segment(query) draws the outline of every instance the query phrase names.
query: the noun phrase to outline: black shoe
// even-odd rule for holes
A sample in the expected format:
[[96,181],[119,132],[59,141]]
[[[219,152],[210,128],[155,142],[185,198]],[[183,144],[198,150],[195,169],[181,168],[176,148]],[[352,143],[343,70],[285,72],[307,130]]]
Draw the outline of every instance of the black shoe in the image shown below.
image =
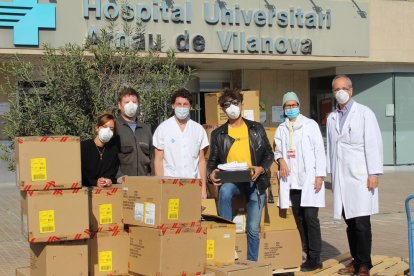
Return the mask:
[[322,267],[322,263],[320,262],[313,261],[307,260],[306,262],[301,265],[301,271],[304,272],[315,271],[313,270],[321,269]]

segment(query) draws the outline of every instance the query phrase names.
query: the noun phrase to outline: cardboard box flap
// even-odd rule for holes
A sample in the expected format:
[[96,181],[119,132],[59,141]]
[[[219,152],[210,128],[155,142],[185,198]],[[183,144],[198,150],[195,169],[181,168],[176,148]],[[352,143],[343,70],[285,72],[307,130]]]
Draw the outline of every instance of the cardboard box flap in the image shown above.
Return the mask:
[[135,185],[137,181],[139,181],[143,184],[148,184],[153,185],[154,181],[158,181],[163,184],[168,185],[178,185],[180,186],[192,184],[197,184],[201,187],[201,179],[179,178],[164,177],[158,176],[127,176],[124,181],[122,185],[122,188],[126,188],[131,184]]
[[206,199],[202,199],[201,206],[201,210],[202,214],[214,215],[218,215],[217,210],[217,208],[215,200],[216,199],[210,198]]
[[205,221],[211,221],[221,223],[231,224],[235,224],[235,223],[219,216],[206,214],[202,214],[202,220]]

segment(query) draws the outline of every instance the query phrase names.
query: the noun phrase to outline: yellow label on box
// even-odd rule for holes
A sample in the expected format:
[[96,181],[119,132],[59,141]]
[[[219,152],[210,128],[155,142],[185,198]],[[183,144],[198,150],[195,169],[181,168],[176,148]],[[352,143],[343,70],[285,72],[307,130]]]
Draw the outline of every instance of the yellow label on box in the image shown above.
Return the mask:
[[214,259],[215,243],[215,241],[213,240],[207,240],[206,251],[206,256],[207,260],[209,260]]
[[30,160],[31,164],[31,177],[32,181],[42,181],[47,180],[47,175],[46,158],[34,158]]
[[101,272],[105,272],[112,271],[112,251],[100,251],[98,254],[98,263],[99,271]]
[[56,231],[55,226],[55,221],[54,210],[41,210],[43,211],[39,211],[39,220],[40,232],[41,234],[48,233],[52,233]]
[[178,198],[176,199],[169,199],[168,208],[168,220],[178,220],[179,216],[179,200]]
[[100,204],[99,207],[99,223],[102,224],[111,224],[112,222],[112,204]]

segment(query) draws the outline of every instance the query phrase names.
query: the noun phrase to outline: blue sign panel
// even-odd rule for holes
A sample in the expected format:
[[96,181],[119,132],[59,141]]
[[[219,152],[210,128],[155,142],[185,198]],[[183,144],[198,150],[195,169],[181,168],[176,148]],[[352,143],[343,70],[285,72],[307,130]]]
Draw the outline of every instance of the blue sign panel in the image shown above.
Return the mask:
[[14,29],[14,46],[39,46],[39,29],[56,29],[56,12],[54,4],[38,4],[37,0],[15,0],[12,2],[0,2],[0,27],[10,27]]

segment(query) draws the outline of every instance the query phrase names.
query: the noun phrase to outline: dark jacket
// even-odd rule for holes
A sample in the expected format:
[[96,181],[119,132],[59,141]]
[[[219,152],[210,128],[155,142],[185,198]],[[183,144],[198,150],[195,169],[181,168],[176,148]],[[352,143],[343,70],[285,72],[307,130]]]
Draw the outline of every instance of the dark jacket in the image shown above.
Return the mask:
[[[116,183],[116,176],[119,166],[118,152],[118,148],[113,138],[106,144],[104,148],[98,149],[93,139],[89,139],[81,143],[81,157],[82,179],[82,186],[96,186],[98,178],[102,177],[106,178],[111,179],[114,184]],[[100,150],[102,153],[102,159],[100,159]]]
[[149,126],[141,122],[137,121],[135,134],[131,129],[126,121],[120,116],[116,119],[117,127],[117,137],[116,137],[119,147],[119,154],[118,154],[120,165],[117,177],[125,175],[134,176],[144,176],[152,174],[152,134]]
[[[248,128],[248,129],[252,166],[262,166],[267,171],[273,163],[274,156],[265,131],[262,125],[259,123],[245,119],[243,119]],[[228,123],[226,123],[214,130],[211,135],[210,148],[210,153],[207,165],[207,174],[210,175],[213,170],[220,164],[226,163],[227,158],[230,148],[234,142],[234,139],[228,135]],[[261,174],[256,181],[256,184],[259,191],[263,192],[268,186],[269,180],[267,174]]]

